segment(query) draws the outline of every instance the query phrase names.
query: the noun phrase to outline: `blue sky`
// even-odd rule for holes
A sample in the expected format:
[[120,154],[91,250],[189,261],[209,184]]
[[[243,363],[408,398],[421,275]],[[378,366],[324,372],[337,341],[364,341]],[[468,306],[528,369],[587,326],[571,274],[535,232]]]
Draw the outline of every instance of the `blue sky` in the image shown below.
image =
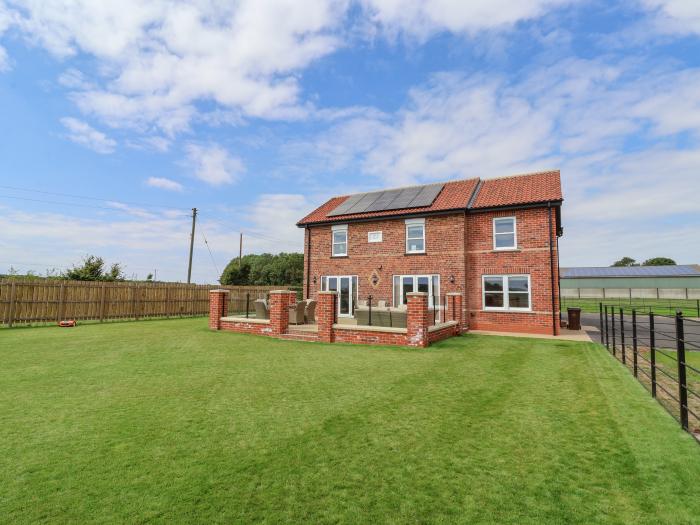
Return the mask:
[[185,280],[190,208],[200,209],[193,276],[197,282],[214,282],[225,263],[238,253],[238,233],[243,231],[245,252],[302,251],[302,234],[293,223],[331,195],[384,187],[479,176],[485,178],[553,168],[561,169],[565,195],[561,265],[607,265],[625,254],[637,259],[668,255],[681,263],[700,263],[700,3],[696,0],[631,0],[623,2],[551,0],[346,0],[138,2],[0,0],[0,271],[63,269],[90,252],[124,264],[127,274],[142,277],[156,269],[161,279]]

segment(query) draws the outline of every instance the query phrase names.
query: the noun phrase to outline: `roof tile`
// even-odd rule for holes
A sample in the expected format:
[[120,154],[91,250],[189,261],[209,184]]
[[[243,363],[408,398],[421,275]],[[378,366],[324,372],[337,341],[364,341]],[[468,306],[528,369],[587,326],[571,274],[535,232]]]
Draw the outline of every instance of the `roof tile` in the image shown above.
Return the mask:
[[484,181],[471,207],[475,209],[554,201],[559,201],[563,199],[561,190],[560,173],[558,170],[490,179]]
[[[332,198],[298,222],[298,226],[323,223],[333,223],[368,218],[378,218],[404,215],[408,213],[415,214],[455,210],[475,209],[562,200],[559,170],[485,180],[479,187],[480,179],[476,178],[447,182],[441,192],[430,206],[417,208],[409,208],[343,215],[329,216],[331,212],[347,199],[349,195]],[[474,201],[469,207],[472,196]]]

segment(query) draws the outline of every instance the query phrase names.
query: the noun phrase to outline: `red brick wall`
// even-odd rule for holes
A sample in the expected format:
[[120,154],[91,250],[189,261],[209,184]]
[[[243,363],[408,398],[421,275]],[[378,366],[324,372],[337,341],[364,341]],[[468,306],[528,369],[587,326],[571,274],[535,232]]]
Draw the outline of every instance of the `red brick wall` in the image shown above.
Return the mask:
[[[382,220],[348,224],[348,257],[331,258],[331,226],[312,226],[306,232],[305,245],[305,263],[309,265],[308,241],[309,231],[311,238],[310,274],[311,278],[310,295],[314,299],[321,286],[321,276],[334,275],[357,275],[360,300],[365,300],[370,293],[373,297],[373,304],[382,299],[393,305],[393,275],[440,274],[440,292],[442,296],[450,292],[464,293],[465,275],[464,230],[465,218],[463,213],[426,218],[426,254],[405,255],[405,219]],[[384,240],[380,243],[368,243],[369,231],[382,231]],[[378,284],[373,286],[371,279],[375,271],[379,278]],[[306,269],[305,265],[304,290],[306,294]],[[455,282],[450,284],[450,276],[454,276]]]
[[[550,254],[548,216],[550,211],[546,208],[533,208],[524,210],[473,213],[468,216],[467,231],[467,285],[468,291],[466,303],[469,318],[468,323],[471,329],[552,334],[554,329],[559,334],[559,322],[553,322],[552,307],[552,273],[550,269]],[[482,275],[529,274],[531,281],[531,312],[506,312],[482,311]],[[493,251],[493,217],[516,216],[518,249],[514,251]],[[555,301],[554,310],[558,321],[558,276],[555,213],[552,209],[552,238],[554,258],[554,291]]]
[[272,335],[272,329],[269,323],[258,323],[246,322],[244,318],[242,321],[221,321],[220,325],[220,329],[226,331],[232,331],[240,333],[259,335],[265,335],[269,336]]
[[428,335],[428,343],[430,344],[459,334],[461,330],[460,330],[459,326],[447,326],[436,330],[430,331]]
[[336,329],[334,332],[334,342],[340,342],[362,344],[389,345],[399,345],[403,346],[407,345],[407,335],[404,333],[382,332],[357,329]]
[[229,290],[218,289],[210,291],[209,310],[209,328],[215,330],[220,329],[220,318],[227,316],[229,300]]

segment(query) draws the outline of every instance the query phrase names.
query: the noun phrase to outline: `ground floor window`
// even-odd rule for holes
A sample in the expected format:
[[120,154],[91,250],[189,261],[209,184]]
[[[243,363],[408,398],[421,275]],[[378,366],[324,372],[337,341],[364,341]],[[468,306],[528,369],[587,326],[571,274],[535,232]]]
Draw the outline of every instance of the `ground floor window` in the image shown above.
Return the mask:
[[429,306],[440,305],[440,277],[437,273],[430,275],[397,275],[393,276],[393,305],[396,306],[407,304],[407,294],[413,292],[423,292],[428,294],[428,300]]
[[321,291],[334,291],[338,292],[338,303],[337,307],[339,316],[345,317],[349,317],[353,315],[358,302],[358,276],[321,276]]
[[482,280],[483,310],[515,310],[526,311],[531,309],[531,298],[530,275],[483,275]]

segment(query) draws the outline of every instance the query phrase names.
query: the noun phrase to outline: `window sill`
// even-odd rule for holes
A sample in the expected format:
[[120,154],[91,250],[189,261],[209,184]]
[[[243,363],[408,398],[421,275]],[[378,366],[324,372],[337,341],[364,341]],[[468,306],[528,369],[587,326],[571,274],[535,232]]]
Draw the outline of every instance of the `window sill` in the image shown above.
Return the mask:
[[482,308],[481,312],[490,313],[533,313],[533,309],[516,309],[496,308]]
[[496,248],[491,251],[493,252],[499,253],[502,252],[520,252],[523,250],[520,248]]
[[333,255],[332,254],[331,259],[340,259],[349,258],[349,256],[347,255]]
[[419,255],[417,256],[423,255],[427,255],[425,251],[421,251],[423,252],[406,252],[405,255],[408,256],[414,256]]

